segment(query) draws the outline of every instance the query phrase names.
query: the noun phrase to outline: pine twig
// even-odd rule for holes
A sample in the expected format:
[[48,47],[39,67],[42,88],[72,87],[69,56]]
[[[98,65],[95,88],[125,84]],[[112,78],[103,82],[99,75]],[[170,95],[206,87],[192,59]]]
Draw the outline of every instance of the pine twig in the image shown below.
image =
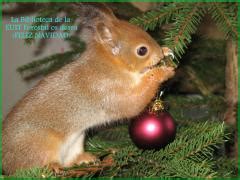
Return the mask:
[[211,92],[204,82],[197,76],[195,71],[190,66],[186,66],[185,68],[187,73],[190,77],[191,79],[199,90],[204,96],[207,96],[211,94]]
[[184,3],[172,3],[166,6],[162,6],[156,9],[149,11],[145,13],[141,16],[139,17],[135,17],[130,20],[130,23],[132,23],[139,26],[144,28],[146,30],[154,30],[158,24],[160,27],[163,23],[167,23],[172,20],[172,19],[179,10],[184,8]]
[[224,3],[212,2],[210,7],[209,9],[212,15],[213,20],[215,20],[215,21],[219,27],[225,34],[226,38],[230,37],[229,36],[233,38],[233,39],[237,39],[238,35],[237,28],[237,23],[236,16],[234,12],[230,12],[229,7],[225,4]]
[[114,162],[112,155],[109,155],[103,159],[99,164],[92,164],[81,167],[83,166],[81,166],[68,169],[59,169],[59,171],[57,172],[55,172],[55,176],[58,177],[72,178],[73,177],[81,177],[86,176],[93,175],[104,170],[109,167],[113,166]]

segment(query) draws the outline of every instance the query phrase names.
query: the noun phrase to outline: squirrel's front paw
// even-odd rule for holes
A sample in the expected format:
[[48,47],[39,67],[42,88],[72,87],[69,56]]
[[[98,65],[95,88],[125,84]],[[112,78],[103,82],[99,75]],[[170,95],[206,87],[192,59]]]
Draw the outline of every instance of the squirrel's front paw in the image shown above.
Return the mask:
[[163,54],[165,57],[170,56],[171,56],[173,60],[175,57],[173,51],[167,47],[164,47],[162,48]]

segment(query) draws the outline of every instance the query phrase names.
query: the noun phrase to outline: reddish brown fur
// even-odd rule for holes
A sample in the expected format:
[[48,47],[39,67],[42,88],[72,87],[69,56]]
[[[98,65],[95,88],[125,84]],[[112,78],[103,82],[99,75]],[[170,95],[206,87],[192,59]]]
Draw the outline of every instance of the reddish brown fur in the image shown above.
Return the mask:
[[[38,166],[43,166],[50,163],[60,163],[61,153],[61,147],[65,147],[64,143],[67,142],[69,137],[76,132],[84,132],[88,128],[106,123],[115,120],[133,117],[137,115],[142,111],[155,95],[158,87],[161,83],[174,75],[173,68],[165,67],[155,68],[144,73],[141,73],[143,69],[150,66],[155,63],[153,59],[157,57],[159,62],[167,53],[167,48],[163,49],[145,32],[138,28],[126,22],[115,19],[113,22],[104,22],[111,32],[111,42],[101,39],[101,33],[106,33],[95,31],[87,41],[88,45],[86,50],[78,60],[68,65],[46,77],[35,87],[27,93],[25,97],[20,101],[16,105],[3,122],[3,169],[6,174],[13,174],[17,169]],[[148,45],[149,53],[146,57],[140,58],[135,55],[135,48],[140,44]],[[79,154],[69,164],[79,163],[85,160],[94,159],[92,156],[79,150]],[[112,54],[111,50],[116,43],[121,44],[120,51],[118,55]],[[98,26],[99,20],[93,23],[93,28]]]

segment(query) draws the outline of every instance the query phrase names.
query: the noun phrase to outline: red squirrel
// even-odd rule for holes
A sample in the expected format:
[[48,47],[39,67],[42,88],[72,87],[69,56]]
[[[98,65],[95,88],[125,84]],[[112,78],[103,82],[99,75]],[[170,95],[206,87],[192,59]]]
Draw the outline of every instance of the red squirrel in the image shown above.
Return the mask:
[[165,56],[172,55],[172,51],[166,47],[161,47],[144,31],[140,28],[125,21],[117,19],[109,8],[103,5],[99,6],[81,3],[79,7],[79,15],[82,20],[81,32],[80,37],[86,42],[87,48],[78,59],[45,77],[22,98],[12,109],[3,122],[2,141],[2,160],[3,172],[6,174],[12,174],[18,169],[37,167],[41,167],[53,163],[58,163],[63,167],[67,167],[85,162],[91,162],[96,160],[96,157],[91,154],[84,151],[84,135],[86,130],[94,126],[99,126],[106,123],[122,119],[128,119],[137,115],[151,102],[160,84],[170,78],[174,75],[174,68],[158,64],[163,61]]

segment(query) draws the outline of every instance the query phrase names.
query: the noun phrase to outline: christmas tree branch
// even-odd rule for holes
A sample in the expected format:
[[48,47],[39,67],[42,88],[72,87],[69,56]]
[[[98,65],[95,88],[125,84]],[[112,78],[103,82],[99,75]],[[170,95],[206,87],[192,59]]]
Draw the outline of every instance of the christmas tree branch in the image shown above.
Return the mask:
[[[190,146],[193,144],[197,145],[196,144],[195,140],[195,138],[203,137],[202,136],[206,138],[205,136],[209,136],[208,133],[213,131],[214,130],[218,127],[218,123],[203,122],[199,123],[195,122],[195,123],[188,124],[188,127],[180,127],[182,128],[177,131],[180,131],[181,136],[180,136],[173,142],[167,146],[164,150],[160,150],[162,154],[164,154],[168,156],[175,156],[176,153],[182,154],[178,156],[181,158],[183,157],[182,151],[183,152],[185,152],[186,146]],[[200,145],[206,145],[206,147],[210,146],[212,144],[205,144],[207,143],[203,140],[197,142]],[[213,145],[215,141],[216,144],[217,140],[215,139],[213,139],[212,141]],[[218,133],[220,134],[224,133],[223,132],[219,130]],[[203,147],[199,147],[196,149],[200,149]],[[197,147],[191,147],[194,149]],[[220,128],[223,128],[221,125]],[[190,149],[191,153],[193,152]]]
[[205,166],[206,162],[207,161],[203,161],[200,163],[196,163],[193,161],[188,159],[180,161],[177,159],[175,159],[168,162],[167,163],[167,169],[162,172],[165,173],[167,177],[182,177],[197,178],[201,177],[201,178],[205,177],[206,178],[211,178],[216,177],[216,175],[217,173],[210,168],[209,168]]
[[224,141],[224,135],[223,131],[224,129],[223,124],[220,124],[219,126],[213,127],[207,132],[206,131],[199,134],[198,135],[198,142],[193,145],[193,141],[195,140],[191,140],[187,143],[189,143],[189,147],[190,148],[186,149],[185,148],[178,152],[178,156],[175,156],[181,158],[178,160],[184,160],[182,159],[190,158],[195,160],[200,161],[205,158],[212,157],[213,147],[217,147],[218,142],[219,143],[223,143]]
[[196,73],[193,68],[189,66],[185,66],[184,68],[189,76],[190,76],[191,79],[196,86],[198,88],[202,95],[207,96],[209,96],[211,94],[211,90],[208,88],[204,82],[204,81],[201,80]]
[[[230,36],[231,37],[235,40],[238,36],[237,28],[236,13],[230,11],[228,5],[229,4],[214,2],[212,2],[210,7],[210,11],[212,15],[212,17],[215,21],[219,27],[225,34],[226,38]],[[231,6],[233,9],[234,7],[233,5],[233,7]]]
[[175,20],[174,26],[166,33],[166,37],[164,40],[165,45],[167,46],[175,52],[178,58],[182,57],[180,56],[186,51],[184,50],[191,41],[191,35],[196,32],[197,28],[205,12],[204,13],[204,8],[202,8],[201,3],[197,3],[193,5],[195,7],[189,6],[179,11],[179,14],[175,17],[174,22]]
[[162,6],[157,9],[149,11],[145,13],[141,16],[139,17],[135,17],[130,20],[130,22],[134,24],[144,28],[146,30],[154,30],[158,24],[160,27],[162,24],[167,23],[172,20],[173,17],[176,16],[176,15],[179,10],[184,8],[184,3],[171,3],[166,6]]

